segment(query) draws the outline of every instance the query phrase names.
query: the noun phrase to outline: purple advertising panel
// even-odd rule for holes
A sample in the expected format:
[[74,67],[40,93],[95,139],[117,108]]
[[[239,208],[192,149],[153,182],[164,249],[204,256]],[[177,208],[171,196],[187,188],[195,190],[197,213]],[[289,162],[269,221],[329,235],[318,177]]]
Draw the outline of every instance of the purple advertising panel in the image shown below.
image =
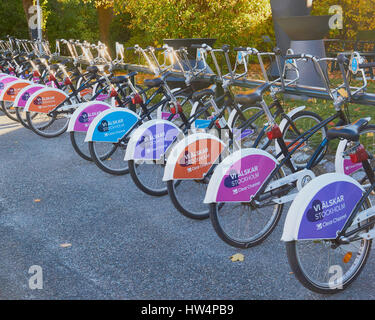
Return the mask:
[[42,85],[39,86],[35,85],[34,85],[28,89],[23,93],[21,97],[18,101],[18,107],[22,107],[21,108],[25,107],[26,104],[28,99],[29,99],[31,95],[37,91],[42,89],[46,87]]
[[155,124],[147,128],[136,143],[134,155],[134,159],[157,160],[161,158],[165,153],[169,147],[176,139],[180,131],[174,126],[170,124],[166,123],[155,123]]
[[344,181],[337,181],[324,186],[313,198],[305,209],[299,228],[298,235],[298,240],[307,239],[333,239],[337,237],[337,232],[341,230],[348,219],[350,214],[361,197],[362,195],[362,190],[356,185],[352,183]]
[[91,104],[82,110],[78,116],[75,122],[73,131],[86,132],[87,132],[88,129],[91,123],[97,115],[104,111],[105,110],[109,109],[109,107],[105,105],[101,104]]
[[251,201],[252,197],[257,193],[265,181],[276,167],[275,161],[264,155],[258,154],[254,154],[243,157],[231,166],[223,177],[218,190],[216,202],[246,202]]
[[1,93],[7,84],[15,81],[20,80],[16,77],[12,76],[8,76],[0,78],[0,93]]

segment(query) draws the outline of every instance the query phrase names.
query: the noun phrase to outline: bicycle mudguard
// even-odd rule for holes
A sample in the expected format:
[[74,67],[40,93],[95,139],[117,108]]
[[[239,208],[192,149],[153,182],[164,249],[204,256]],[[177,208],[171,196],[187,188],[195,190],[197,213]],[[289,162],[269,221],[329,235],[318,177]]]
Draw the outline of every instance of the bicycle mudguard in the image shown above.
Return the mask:
[[282,241],[304,240],[319,239],[335,239],[349,218],[350,214],[362,196],[364,189],[359,183],[349,176],[337,173],[328,173],[315,178],[303,187],[294,200],[291,205],[286,218],[282,237]]
[[125,161],[132,160],[160,160],[171,146],[179,137],[183,136],[183,133],[181,129],[173,123],[169,121],[158,119],[151,120],[144,123],[132,132],[126,151],[125,157]]
[[27,101],[24,108],[25,111],[41,113],[47,113],[55,108],[65,101],[68,96],[64,91],[54,88],[47,87],[49,88],[44,88],[33,93]]
[[176,179],[179,180],[199,180],[203,179],[212,166],[216,163],[220,155],[226,147],[225,143],[214,135],[205,133],[196,133],[186,137],[177,143],[170,151],[166,164],[164,172],[163,181],[167,181]]
[[25,80],[16,80],[5,85],[4,88],[0,94],[0,100],[4,101],[13,102],[14,102],[17,96],[23,88],[24,88],[33,84],[29,81]]
[[47,88],[43,85],[39,84],[32,84],[28,86],[20,90],[20,91],[16,97],[14,102],[14,106],[24,108],[28,100],[31,96],[31,95],[37,91],[42,90],[40,89]]
[[[307,107],[305,106],[301,106],[291,110],[291,111],[287,113],[287,115],[290,119],[297,113],[305,109]],[[288,124],[289,124],[287,119],[283,118],[279,126],[281,132],[284,132],[285,129]],[[280,153],[281,151],[281,149],[276,139],[275,141],[275,153],[276,155]],[[284,156],[282,153],[277,160],[281,160],[285,157]],[[285,142],[288,147],[288,141],[285,141]]]
[[[235,110],[234,108],[229,115],[228,120],[227,122],[229,127],[232,128],[233,128],[233,124],[234,118],[237,112],[236,108]],[[242,106],[238,104],[238,107],[241,108]]]
[[122,108],[111,108],[104,111],[94,118],[88,129],[85,140],[85,142],[95,141],[100,142],[107,142],[116,143],[128,133],[135,125],[140,119],[138,115],[132,111],[128,109]]
[[75,110],[70,119],[67,131],[70,132],[74,131],[83,132],[87,132],[88,129],[94,118],[104,111],[113,107],[107,103],[96,101],[91,101],[82,104]]
[[7,76],[3,76],[5,77],[0,78],[0,94],[2,93],[7,85],[8,84],[15,81],[20,80],[20,79],[14,76],[9,76],[9,75]]
[[235,152],[226,158],[218,165],[213,174],[208,185],[205,198],[203,203],[228,202],[250,202],[277,166],[278,162],[272,155],[262,150],[251,148],[246,148]]
[[345,175],[350,175],[356,172],[361,169],[363,167],[361,162],[359,163],[354,163],[349,159],[351,158],[344,158],[343,153],[345,150],[348,141],[344,139],[345,140],[340,140],[339,144],[336,151],[335,160],[335,171],[338,173],[347,174]]

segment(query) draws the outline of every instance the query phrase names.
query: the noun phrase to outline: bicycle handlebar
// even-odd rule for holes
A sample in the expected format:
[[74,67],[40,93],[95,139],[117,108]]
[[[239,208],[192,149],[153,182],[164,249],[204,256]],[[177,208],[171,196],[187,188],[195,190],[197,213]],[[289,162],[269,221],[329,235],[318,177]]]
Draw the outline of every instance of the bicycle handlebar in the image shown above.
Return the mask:
[[375,62],[371,62],[367,63],[359,64],[359,66],[357,66],[361,69],[368,68],[375,68]]
[[205,48],[206,48],[206,45],[204,44],[193,44],[190,46],[192,49]]
[[305,56],[301,54],[288,54],[290,55],[285,55],[284,58],[287,59],[300,59],[305,58]]

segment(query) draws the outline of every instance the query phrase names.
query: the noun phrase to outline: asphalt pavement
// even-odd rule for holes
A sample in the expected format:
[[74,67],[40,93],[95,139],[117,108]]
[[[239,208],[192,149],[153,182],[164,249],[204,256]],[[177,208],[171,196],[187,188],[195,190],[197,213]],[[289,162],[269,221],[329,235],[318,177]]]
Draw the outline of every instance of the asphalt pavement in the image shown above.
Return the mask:
[[[345,291],[333,296],[315,294],[302,287],[291,272],[287,259],[284,243],[280,241],[286,210],[277,228],[269,238],[260,246],[246,250],[240,250],[231,247],[218,238],[209,220],[201,221],[189,220],[175,210],[168,196],[157,198],[146,195],[136,188],[130,176],[112,176],[103,172],[94,164],[81,159],[72,148],[69,136],[65,134],[55,139],[43,139],[0,114],[0,299],[223,299],[375,299],[374,251],[370,256],[364,270],[357,280]],[[41,266],[43,275],[43,289],[30,289],[29,281],[33,274],[28,271],[34,265]],[[232,262],[229,257],[241,252],[244,256],[244,262]]]

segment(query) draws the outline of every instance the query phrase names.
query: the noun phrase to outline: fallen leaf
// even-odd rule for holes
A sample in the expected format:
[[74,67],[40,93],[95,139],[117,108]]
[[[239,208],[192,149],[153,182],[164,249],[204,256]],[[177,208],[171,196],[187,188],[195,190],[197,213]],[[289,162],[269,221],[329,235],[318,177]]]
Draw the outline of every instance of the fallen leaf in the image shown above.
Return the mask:
[[240,253],[237,253],[230,257],[231,261],[234,262],[240,261],[240,262],[244,261],[244,255]]
[[41,199],[34,199],[34,202],[41,202]]
[[73,245],[69,243],[64,243],[59,246],[63,248],[71,247]]

